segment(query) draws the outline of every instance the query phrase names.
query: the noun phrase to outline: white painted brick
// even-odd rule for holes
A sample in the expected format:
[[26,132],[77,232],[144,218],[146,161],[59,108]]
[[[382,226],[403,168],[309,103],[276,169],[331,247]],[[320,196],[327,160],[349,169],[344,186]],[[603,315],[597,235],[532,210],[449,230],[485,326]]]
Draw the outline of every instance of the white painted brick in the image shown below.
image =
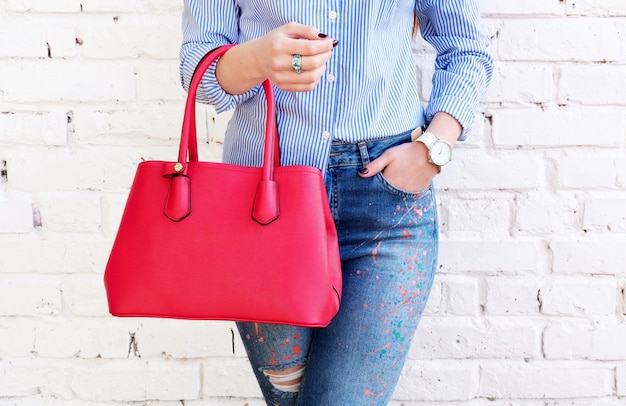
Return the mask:
[[594,326],[589,323],[574,323],[570,321],[552,324],[545,329],[543,339],[543,348],[546,359],[579,359],[605,361],[620,361],[626,358],[626,324]]
[[101,59],[130,58],[145,57],[161,59],[172,59],[172,63],[177,64],[182,38],[180,26],[180,15],[162,16],[152,15],[147,17],[124,15],[99,15],[94,18],[84,19],[79,29],[80,35],[83,41],[82,50],[83,55],[88,58]]
[[53,112],[45,111],[8,111],[0,113],[0,144],[9,145],[39,145],[62,146],[67,144],[67,116],[65,111],[57,111]]
[[498,15],[505,15],[533,17],[540,15],[564,15],[565,8],[561,2],[548,2],[541,0],[529,0],[522,2],[509,2],[497,0],[481,0],[480,3],[482,13],[487,16]]
[[[93,267],[94,274],[81,274],[66,276],[60,288],[63,293],[62,299],[64,308],[72,315],[82,317],[98,317],[109,316],[107,299],[103,281],[104,264],[102,263]],[[108,252],[102,249],[98,251],[103,253]]]
[[618,294],[618,288],[615,281],[610,279],[597,279],[589,277],[558,277],[547,282],[542,287],[539,295],[541,300],[541,313],[556,316],[578,316],[582,315],[589,316],[597,315],[604,316],[614,315],[616,312],[616,304],[619,299]]
[[438,274],[435,279],[424,314],[433,316],[446,314],[457,315],[476,316],[479,312],[479,302],[480,290],[479,281],[473,277],[467,277],[459,275]]
[[84,13],[129,13],[135,11],[137,6],[136,5],[137,2],[130,2],[126,0],[110,0],[105,3],[99,0],[80,0],[81,7]]
[[503,60],[550,61],[623,61],[626,57],[626,21],[622,19],[588,18],[562,18],[558,19],[511,19],[504,21],[497,40],[497,56]]
[[439,258],[440,268],[444,271],[522,273],[526,275],[537,273],[540,261],[541,243],[533,241],[486,241],[445,240],[440,242]]
[[603,231],[626,232],[626,199],[607,199],[586,201],[584,206],[583,229],[590,231]]
[[67,385],[72,374],[72,366],[66,361],[59,361],[51,362],[48,360],[42,360],[34,358],[4,358],[0,360],[0,375],[3,377],[0,380],[0,400],[10,397],[27,397],[39,395],[64,399],[68,399],[72,398],[72,393]]
[[[183,106],[187,96],[181,85],[180,79],[179,66],[177,61],[172,60],[167,63],[162,62],[146,64],[142,64],[137,67],[137,84],[139,99],[143,101],[154,101],[161,102],[169,100],[177,101],[179,105]],[[182,123],[182,117],[178,120]]]
[[592,238],[594,237],[575,239],[555,239],[549,243],[553,256],[553,271],[560,274],[578,274],[583,275],[587,274],[604,275],[626,275],[626,249],[626,239],[622,236],[616,236],[609,238]]
[[241,356],[245,356],[245,351],[240,343],[239,334],[235,324],[230,322],[165,320],[153,319],[143,320],[140,327],[135,331],[135,338],[139,344],[142,357],[154,357],[167,356],[175,359],[188,358],[221,357],[233,357],[233,350]]
[[142,7],[142,10],[146,10],[148,12],[160,14],[169,14],[178,15],[182,10],[182,2],[175,0],[142,0],[139,2]]
[[538,330],[533,324],[531,320],[498,318],[489,318],[488,322],[481,325],[467,318],[450,317],[440,318],[425,318],[416,332],[414,342],[411,348],[409,357],[413,359],[503,359],[523,359],[528,358],[535,359],[540,357],[540,340]]
[[34,331],[36,323],[28,320],[19,320],[13,317],[4,317],[0,319],[0,358],[11,357],[29,357],[34,349],[35,337]]
[[538,362],[524,363],[512,362],[495,365],[483,366],[481,370],[480,389],[480,394],[487,397],[518,399],[548,398],[548,399],[609,396],[613,394],[614,386],[614,378],[613,369],[610,365],[602,366],[591,364],[564,362]]
[[567,2],[567,10],[568,14],[577,15],[606,16],[626,16],[626,4],[620,0],[577,0],[576,2]]
[[237,397],[260,397],[261,393],[251,367],[247,359],[243,358],[213,358],[203,365],[202,376],[202,395],[205,397],[224,397],[228,396]]
[[535,146],[548,147],[573,146],[598,146],[617,147],[622,144],[624,136],[623,129],[626,124],[626,115],[623,110],[605,108],[601,109],[595,108],[554,108],[543,110],[539,108],[529,109],[499,109],[492,112],[494,142],[497,146],[506,147],[531,147]]
[[541,285],[540,280],[527,277],[515,277],[501,276],[486,278],[486,295],[485,312],[489,315],[506,315],[510,316],[521,315],[539,315],[539,302],[537,298]]
[[479,232],[486,235],[490,235],[499,234],[508,235],[511,225],[511,217],[512,213],[510,200],[503,196],[495,196],[484,198],[480,197],[469,199],[450,198],[445,200],[439,198],[442,215],[445,216],[445,220],[441,221],[441,229],[444,231],[460,231]]
[[[555,92],[554,65],[523,62],[501,62],[499,61],[494,64],[494,72],[492,81],[483,100],[484,102],[501,103],[507,102],[520,103],[548,103],[554,100]],[[517,2],[509,3],[499,1],[500,4],[520,4]],[[519,85],[523,82],[523,86]]]
[[457,190],[477,190],[532,189],[540,186],[544,173],[545,163],[541,156],[524,151],[499,151],[495,154],[486,154],[480,150],[456,148],[454,152],[453,161],[435,180],[436,187],[443,188],[449,188]]
[[535,235],[558,234],[577,232],[580,228],[581,216],[582,216],[580,204],[575,197],[563,194],[555,195],[546,195],[544,190],[540,193],[536,193],[519,196],[515,199],[515,219],[514,228],[526,234]]
[[50,237],[39,240],[3,240],[0,244],[0,273],[44,274],[57,273],[71,273],[90,272],[103,269],[111,245],[110,241],[104,242],[99,238],[93,240],[87,239],[82,235],[73,236],[66,233],[60,240]]
[[[560,69],[559,81],[559,104],[574,103],[588,105],[626,105],[626,69],[624,65],[571,64],[565,66]],[[601,115],[600,117],[589,117],[594,125],[603,124]],[[622,117],[625,115],[622,109]]]
[[15,12],[24,12],[28,13],[37,12],[51,13],[72,12],[80,12],[80,0],[56,0],[53,2],[46,0],[4,0],[4,7],[6,11]]
[[128,353],[130,340],[129,333],[138,322],[130,319],[123,320],[110,318],[100,319],[96,318],[88,319],[69,319],[59,318],[52,321],[38,322],[35,328],[35,335],[34,350],[38,357],[66,359],[79,358],[85,359],[102,358],[108,359],[115,358],[123,359],[134,356],[133,352]]
[[621,397],[622,397],[626,396],[626,366],[622,365],[621,365],[616,368],[616,377],[617,395]]
[[458,401],[467,401],[475,396],[479,378],[476,364],[455,362],[417,361],[407,366],[403,371],[393,396],[394,399],[401,400],[403,405],[405,401],[425,401],[433,405],[435,401],[439,402]]
[[5,233],[28,233],[32,231],[34,226],[33,217],[33,207],[31,202],[15,201],[10,201],[4,202],[0,201],[0,234]]
[[86,361],[75,367],[71,380],[71,389],[79,398],[92,401],[136,401],[151,400],[178,401],[197,398],[200,391],[200,364],[196,361],[143,361],[139,359],[126,360]]
[[0,41],[3,45],[0,48],[0,58],[14,57],[31,58],[46,58],[48,54],[46,43],[46,31],[45,27],[41,25],[29,26],[28,35],[24,35],[24,28],[25,20],[18,23],[4,23],[0,25]]
[[46,27],[46,36],[49,47],[49,54],[51,58],[68,58],[75,57],[77,53],[77,39],[76,30],[74,26],[69,26],[57,24],[52,24]]
[[557,181],[559,187],[567,189],[623,189],[625,184],[626,176],[626,166],[622,163],[622,159],[617,159],[615,155],[612,151],[600,150],[588,150],[586,151],[566,152],[563,156],[558,159],[557,166],[558,177]]
[[42,227],[50,231],[73,232],[98,232],[102,223],[101,208],[101,200],[99,194],[87,192],[64,192],[60,193],[49,193],[40,197],[37,206],[41,215]]
[[61,314],[61,293],[59,287],[61,283],[60,277],[44,277],[41,275],[36,275],[0,274],[0,316],[29,316],[36,315],[40,316],[57,315]]
[[51,102],[55,103],[66,102],[118,102],[133,101],[135,97],[134,80],[134,72],[132,64],[122,61],[94,62],[84,62],[73,60],[65,60],[47,59],[49,60],[15,61],[4,61],[0,66],[0,77],[9,78],[12,80],[2,79],[4,102],[20,103],[41,102]]

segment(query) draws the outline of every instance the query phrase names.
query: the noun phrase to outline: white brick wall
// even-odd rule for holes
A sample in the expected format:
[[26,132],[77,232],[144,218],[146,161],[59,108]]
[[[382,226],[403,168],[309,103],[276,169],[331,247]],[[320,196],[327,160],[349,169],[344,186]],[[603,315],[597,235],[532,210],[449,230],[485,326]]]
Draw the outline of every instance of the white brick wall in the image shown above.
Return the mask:
[[[485,98],[473,137],[455,150],[455,163],[437,179],[441,216],[440,272],[392,405],[599,406],[625,405],[626,391],[626,3],[622,0],[482,0],[485,27],[493,38],[492,51],[497,63],[494,81]],[[82,406],[104,404],[255,406],[263,405],[241,344],[230,323],[110,318],[101,277],[136,165],[141,159],[167,159],[176,153],[184,93],[179,85],[177,65],[181,6],[179,0],[5,0],[0,3],[0,405]],[[202,159],[219,160],[226,115],[215,118],[210,107],[197,107]],[[424,94],[430,90],[431,55],[422,43],[417,49]]]

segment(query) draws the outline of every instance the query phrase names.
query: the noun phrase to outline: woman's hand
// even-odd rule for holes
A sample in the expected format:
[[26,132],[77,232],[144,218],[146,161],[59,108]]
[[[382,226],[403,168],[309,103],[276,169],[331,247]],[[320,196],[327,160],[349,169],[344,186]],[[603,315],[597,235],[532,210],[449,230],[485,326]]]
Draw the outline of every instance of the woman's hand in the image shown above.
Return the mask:
[[[241,94],[257,86],[267,79],[282,90],[296,92],[303,92],[312,90],[319,82],[325,71],[325,65],[332,55],[332,51],[337,42],[320,33],[316,28],[296,23],[289,23],[271,31],[262,37],[243,43],[229,50],[218,62],[216,70],[217,79],[226,92],[233,94]],[[292,59],[294,54],[299,54],[301,58],[301,73],[296,73],[293,68]]]
[[366,178],[371,177],[381,172],[388,182],[397,188],[404,191],[417,193],[426,189],[439,170],[437,166],[428,162],[428,152],[426,146],[420,142],[412,142],[402,144],[387,150],[379,157],[368,164],[359,172],[360,176]]
[[[439,172],[439,168],[434,164],[430,163],[428,157],[428,150],[422,142],[409,142],[386,150],[381,156],[372,161],[358,172],[361,177],[370,177],[382,172],[386,179],[394,186],[402,190],[410,192],[419,192],[425,189]],[[454,117],[444,112],[437,112],[428,126],[427,131],[432,132],[453,147],[462,131],[462,126]]]

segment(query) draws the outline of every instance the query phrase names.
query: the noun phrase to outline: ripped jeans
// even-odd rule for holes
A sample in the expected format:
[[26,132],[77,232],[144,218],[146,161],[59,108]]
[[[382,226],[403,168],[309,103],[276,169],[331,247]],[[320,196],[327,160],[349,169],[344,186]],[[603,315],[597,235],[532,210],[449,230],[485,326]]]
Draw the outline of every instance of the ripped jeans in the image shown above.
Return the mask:
[[385,405],[390,399],[398,380],[432,285],[437,260],[438,232],[435,198],[432,186],[419,193],[405,192],[394,187],[380,174],[368,179],[361,179],[357,173],[360,168],[389,148],[410,140],[408,133],[382,140],[358,143],[333,143],[329,165],[325,180],[331,207],[338,233],[343,275],[343,296],[339,312],[328,327],[314,329],[290,326],[249,323],[237,324],[252,367],[268,405],[347,406]]

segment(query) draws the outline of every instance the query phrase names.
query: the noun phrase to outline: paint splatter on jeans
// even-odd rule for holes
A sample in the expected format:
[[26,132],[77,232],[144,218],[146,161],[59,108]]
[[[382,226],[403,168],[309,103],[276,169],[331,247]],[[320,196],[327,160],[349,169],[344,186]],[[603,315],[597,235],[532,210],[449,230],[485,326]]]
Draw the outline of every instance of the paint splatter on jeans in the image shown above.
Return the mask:
[[[389,148],[411,140],[407,134],[378,141],[353,144],[333,143],[330,165],[326,174],[326,185],[332,211],[338,230],[344,282],[342,303],[339,313],[328,327],[320,329],[249,323],[238,323],[239,330],[254,370],[268,405],[345,406],[385,405],[389,401],[398,380],[432,285],[437,259],[438,234],[435,198],[432,186],[419,193],[405,192],[394,187],[380,174],[368,179],[361,179],[356,171]],[[277,389],[267,377],[267,371],[278,371],[298,365],[305,365],[302,384],[293,392]]]

